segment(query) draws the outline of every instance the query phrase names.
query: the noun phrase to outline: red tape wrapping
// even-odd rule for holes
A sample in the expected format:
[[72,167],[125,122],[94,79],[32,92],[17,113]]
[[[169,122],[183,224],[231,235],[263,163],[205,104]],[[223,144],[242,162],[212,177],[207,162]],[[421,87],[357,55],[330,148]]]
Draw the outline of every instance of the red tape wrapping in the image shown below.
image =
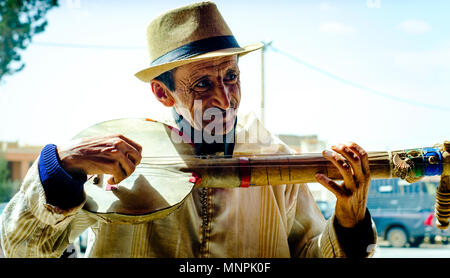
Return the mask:
[[250,185],[251,174],[250,170],[249,159],[245,157],[240,157],[242,158],[239,158],[240,167],[239,169],[240,173],[240,177],[241,181],[240,187],[249,187]]

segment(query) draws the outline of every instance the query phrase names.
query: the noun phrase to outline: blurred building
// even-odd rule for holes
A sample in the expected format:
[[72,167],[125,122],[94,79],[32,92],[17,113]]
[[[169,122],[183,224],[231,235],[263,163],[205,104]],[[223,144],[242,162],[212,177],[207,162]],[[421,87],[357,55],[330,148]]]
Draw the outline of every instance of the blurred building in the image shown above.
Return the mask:
[[[278,134],[278,138],[298,153],[321,153],[326,147],[326,142],[319,139],[317,135],[290,135]],[[314,196],[315,200],[321,200],[330,201],[335,200],[335,196],[327,189],[318,183],[311,183],[307,185]]]
[[22,181],[31,165],[37,158],[42,150],[43,146],[37,146],[21,145],[17,142],[0,142],[0,156],[5,159],[8,163],[8,167],[10,175],[10,179],[13,181]]

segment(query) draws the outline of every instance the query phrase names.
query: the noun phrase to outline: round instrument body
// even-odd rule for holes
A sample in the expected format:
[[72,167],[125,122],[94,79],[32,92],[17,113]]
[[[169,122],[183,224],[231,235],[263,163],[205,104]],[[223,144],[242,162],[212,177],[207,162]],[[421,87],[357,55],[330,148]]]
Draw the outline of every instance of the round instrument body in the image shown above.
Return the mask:
[[[120,134],[136,142],[142,146],[142,160],[131,175],[116,185],[116,189],[111,190],[107,182],[109,175],[96,175],[88,179],[84,186],[86,197],[86,202],[83,209],[111,222],[138,223],[164,217],[179,206],[192,190],[195,184],[188,180],[192,177],[192,173],[184,171],[187,167],[184,158],[194,156],[194,150],[178,130],[159,122],[143,119],[131,119],[127,118],[107,121],[95,125],[84,130],[74,137],[74,139],[95,136],[113,134]],[[153,159],[162,157],[166,159]]]

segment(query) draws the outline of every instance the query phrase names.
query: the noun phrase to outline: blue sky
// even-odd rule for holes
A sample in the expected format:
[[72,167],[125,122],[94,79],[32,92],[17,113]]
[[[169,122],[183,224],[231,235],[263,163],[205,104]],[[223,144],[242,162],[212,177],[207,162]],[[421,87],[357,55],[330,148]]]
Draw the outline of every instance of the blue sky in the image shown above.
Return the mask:
[[[266,53],[266,125],[273,133],[296,134],[317,134],[329,144],[353,140],[369,150],[394,149],[432,145],[450,138],[450,129],[447,124],[450,114],[450,35],[448,14],[450,9],[450,1],[392,1],[382,0],[327,1],[229,1],[215,1],[241,46],[260,41],[272,41],[275,48],[290,54],[304,63],[299,63],[270,49]],[[49,24],[45,32],[36,36],[22,56],[27,67],[21,72],[5,79],[0,86],[0,140],[17,141],[26,144],[40,144],[64,142],[86,127],[105,120],[127,117],[150,117],[165,110],[151,95],[149,85],[136,79],[133,74],[149,64],[146,47],[145,28],[151,19],[166,10],[187,4],[193,1],[109,1],[61,0],[61,5],[48,13]],[[255,51],[240,60],[243,97],[242,110],[260,113],[260,53]]]

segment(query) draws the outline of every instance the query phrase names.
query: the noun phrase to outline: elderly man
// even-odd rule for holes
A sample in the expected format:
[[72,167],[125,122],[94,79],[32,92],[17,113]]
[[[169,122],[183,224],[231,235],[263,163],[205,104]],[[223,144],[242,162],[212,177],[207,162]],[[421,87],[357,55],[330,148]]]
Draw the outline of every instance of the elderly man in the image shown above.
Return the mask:
[[[339,184],[320,173],[316,175],[317,181],[334,193],[337,198],[335,213],[326,223],[307,187],[304,183],[231,189],[223,188],[195,188],[177,209],[165,217],[135,224],[112,223],[85,211],[83,207],[87,198],[83,187],[88,175],[110,174],[109,184],[117,184],[132,174],[142,159],[141,144],[121,135],[106,135],[87,138],[69,147],[48,145],[43,149],[40,157],[31,168],[20,190],[11,201],[3,214],[2,241],[7,257],[58,257],[73,240],[86,229],[91,228],[95,236],[89,243],[87,256],[94,257],[363,257],[372,255],[377,236],[366,206],[366,201],[370,178],[367,153],[355,143],[334,146],[332,151],[325,151],[324,156],[338,168],[343,177],[343,183]],[[260,44],[240,47],[214,4],[208,2],[190,5],[166,12],[151,22],[147,29],[151,66],[135,74],[140,80],[150,83],[153,94],[159,102],[172,109],[171,125],[187,126],[196,131],[225,138],[223,142],[194,142],[196,155],[217,154],[231,156],[237,152],[249,152],[248,145],[230,140],[259,121],[250,117],[236,118],[241,98],[238,57],[260,48]],[[271,151],[275,150],[279,153],[289,153],[287,147],[269,135]],[[222,118],[195,117],[198,112],[216,109]],[[249,151],[255,153],[265,153],[264,146]]]

